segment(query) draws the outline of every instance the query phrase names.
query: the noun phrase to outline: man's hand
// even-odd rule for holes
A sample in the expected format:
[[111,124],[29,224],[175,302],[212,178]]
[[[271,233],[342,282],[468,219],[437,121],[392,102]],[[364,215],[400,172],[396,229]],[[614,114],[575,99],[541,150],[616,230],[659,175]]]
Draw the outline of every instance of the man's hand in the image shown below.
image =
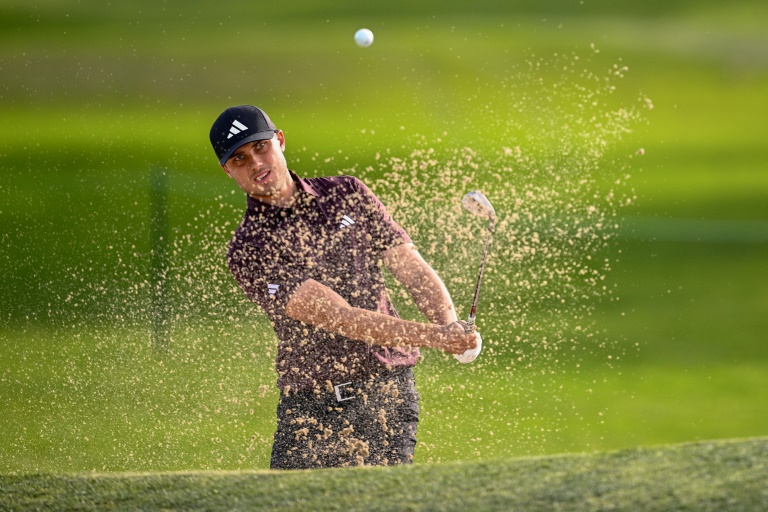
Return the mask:
[[452,354],[462,354],[466,351],[476,348],[477,344],[477,332],[466,333],[466,329],[467,325],[465,321],[457,321],[441,327],[440,337],[434,341],[437,342],[431,346]]

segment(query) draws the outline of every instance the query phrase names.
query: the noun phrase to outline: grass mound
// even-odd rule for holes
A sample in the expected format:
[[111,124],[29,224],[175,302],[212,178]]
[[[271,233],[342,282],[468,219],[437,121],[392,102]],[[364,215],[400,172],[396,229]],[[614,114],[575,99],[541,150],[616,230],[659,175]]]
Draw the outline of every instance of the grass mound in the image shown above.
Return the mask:
[[617,452],[403,467],[280,472],[260,471],[151,473],[139,474],[48,474],[0,476],[0,510],[221,510],[499,510],[552,511],[625,510],[661,511],[768,511],[768,438],[753,439],[704,442],[627,450]]

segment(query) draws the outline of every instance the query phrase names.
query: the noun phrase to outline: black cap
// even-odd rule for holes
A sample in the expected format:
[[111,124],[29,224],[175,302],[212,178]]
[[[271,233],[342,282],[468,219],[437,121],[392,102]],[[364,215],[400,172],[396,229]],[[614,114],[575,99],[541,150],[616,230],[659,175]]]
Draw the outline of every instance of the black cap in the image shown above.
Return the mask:
[[235,150],[247,143],[258,140],[272,139],[277,129],[265,112],[257,107],[249,105],[241,105],[226,109],[215,121],[210,132],[210,141],[221,165],[225,164]]

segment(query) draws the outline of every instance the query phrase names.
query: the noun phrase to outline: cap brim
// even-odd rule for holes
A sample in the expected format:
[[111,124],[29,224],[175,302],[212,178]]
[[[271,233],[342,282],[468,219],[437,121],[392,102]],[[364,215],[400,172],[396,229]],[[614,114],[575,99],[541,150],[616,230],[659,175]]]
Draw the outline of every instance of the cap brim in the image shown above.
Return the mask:
[[275,130],[270,130],[266,131],[260,132],[251,135],[241,140],[234,145],[225,152],[220,159],[220,164],[224,166],[233,153],[243,145],[247,143],[259,140],[268,140],[273,138],[276,132]]

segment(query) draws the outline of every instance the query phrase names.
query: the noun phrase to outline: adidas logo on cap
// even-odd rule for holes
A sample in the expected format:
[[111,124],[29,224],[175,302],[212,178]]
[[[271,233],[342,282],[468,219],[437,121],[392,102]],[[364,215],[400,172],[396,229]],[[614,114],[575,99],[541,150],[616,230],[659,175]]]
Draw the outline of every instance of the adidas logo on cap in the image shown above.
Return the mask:
[[249,128],[237,120],[234,120],[229,130],[229,133],[226,139],[230,139],[231,137],[240,133]]

